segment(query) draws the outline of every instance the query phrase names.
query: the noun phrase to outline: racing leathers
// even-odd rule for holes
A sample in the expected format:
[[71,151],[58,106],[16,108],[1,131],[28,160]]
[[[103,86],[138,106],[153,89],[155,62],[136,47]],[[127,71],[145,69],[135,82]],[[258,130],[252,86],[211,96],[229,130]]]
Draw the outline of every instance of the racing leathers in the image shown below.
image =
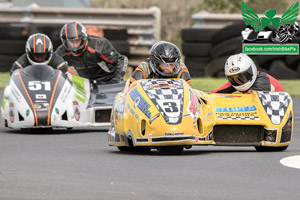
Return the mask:
[[[53,53],[52,57],[49,64],[47,64],[53,67],[53,68],[61,70],[64,73],[68,72],[67,71],[68,65],[67,63],[62,57],[55,53]],[[12,74],[15,70],[23,68],[27,66],[31,65],[31,64],[28,59],[26,53],[23,54],[23,55],[16,60],[13,64],[11,69],[10,74]]]
[[163,77],[157,73],[153,72],[153,71],[150,66],[150,60],[149,58],[147,59],[139,64],[139,65],[135,70],[130,78],[130,81],[131,83],[137,81],[135,80],[143,79],[162,78],[179,78],[183,79],[189,84],[191,84],[191,78],[188,70],[184,63],[180,63],[180,68],[178,74],[173,77]]
[[93,80],[101,82],[109,81],[111,80],[116,81],[123,80],[123,76],[126,71],[128,63],[127,57],[122,55],[117,52],[109,41],[105,38],[96,36],[88,35],[88,41],[84,51],[78,54],[74,55],[65,48],[64,45],[60,45],[55,52],[62,56],[64,60],[68,62],[69,66],[74,67],[79,76]]
[[[273,77],[267,73],[258,71],[257,73],[257,77],[255,81],[249,90],[242,92],[248,94],[249,93],[253,90],[258,91],[265,91],[280,92],[284,92],[284,90],[280,83]],[[232,93],[236,91],[237,91],[231,84],[229,81],[221,87],[213,91],[212,93]]]

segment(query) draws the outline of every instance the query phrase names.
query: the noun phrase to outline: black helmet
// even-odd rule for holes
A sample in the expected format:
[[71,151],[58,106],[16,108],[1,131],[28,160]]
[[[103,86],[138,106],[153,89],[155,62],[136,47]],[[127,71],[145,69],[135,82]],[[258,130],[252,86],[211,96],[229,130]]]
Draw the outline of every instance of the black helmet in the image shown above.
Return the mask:
[[66,49],[72,53],[72,55],[77,56],[84,52],[86,48],[87,44],[87,38],[88,36],[85,28],[81,23],[77,22],[72,22],[64,25],[62,29],[61,28],[60,36],[62,43]]
[[178,47],[171,43],[169,42],[161,41],[156,43],[155,43],[150,50],[150,65],[153,71],[165,77],[173,77],[178,74],[180,67],[181,54],[179,49],[178,48]]
[[29,37],[26,43],[25,50],[27,57],[29,61],[33,66],[33,64],[42,65],[48,65],[50,62],[52,57],[53,51],[53,46],[51,41],[47,35],[39,33],[35,34],[34,34]]

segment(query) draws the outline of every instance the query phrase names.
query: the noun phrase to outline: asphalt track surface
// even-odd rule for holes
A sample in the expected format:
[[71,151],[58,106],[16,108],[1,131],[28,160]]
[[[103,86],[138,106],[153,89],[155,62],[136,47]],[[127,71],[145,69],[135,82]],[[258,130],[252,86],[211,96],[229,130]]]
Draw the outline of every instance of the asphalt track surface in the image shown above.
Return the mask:
[[293,140],[288,149],[282,152],[263,153],[255,151],[253,147],[233,147],[197,146],[185,151],[181,156],[162,156],[153,151],[149,153],[123,153],[118,151],[116,147],[108,147],[106,131],[92,129],[86,130],[75,130],[69,131],[59,130],[51,134],[31,134],[24,132],[11,130],[3,127],[3,123],[0,124],[0,200],[28,200],[53,199],[57,200],[124,199],[158,199],[181,199],[246,200],[279,199],[300,200],[300,169],[285,166],[279,162],[285,157],[300,155],[300,98],[294,98],[294,106],[295,116]]

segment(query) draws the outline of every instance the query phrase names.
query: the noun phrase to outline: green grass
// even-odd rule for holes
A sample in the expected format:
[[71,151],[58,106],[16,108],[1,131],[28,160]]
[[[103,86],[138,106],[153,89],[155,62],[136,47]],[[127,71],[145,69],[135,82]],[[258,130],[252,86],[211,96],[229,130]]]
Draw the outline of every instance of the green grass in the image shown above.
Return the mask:
[[2,73],[4,72],[0,73],[0,88],[4,88],[7,84],[9,80],[10,76],[10,73],[8,72]]
[[[217,78],[219,79],[213,78],[193,78],[192,81],[192,87],[195,89],[201,90],[205,92],[210,92],[220,87],[227,82],[227,78]],[[279,81],[287,93],[288,92],[291,96],[296,97],[300,97],[300,79],[296,80],[279,80]],[[0,73],[0,88],[4,88],[7,84],[9,80],[10,77],[8,72],[5,73]]]

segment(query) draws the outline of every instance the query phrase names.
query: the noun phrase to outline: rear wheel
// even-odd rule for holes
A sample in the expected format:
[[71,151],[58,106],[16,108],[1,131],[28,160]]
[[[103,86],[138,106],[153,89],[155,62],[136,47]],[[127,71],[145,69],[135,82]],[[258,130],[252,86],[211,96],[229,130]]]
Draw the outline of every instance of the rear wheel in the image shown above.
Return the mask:
[[283,151],[287,149],[288,147],[289,146],[276,147],[260,146],[255,146],[255,149],[259,152],[274,152]]
[[162,155],[181,155],[183,151],[183,148],[185,147],[181,146],[160,146],[162,147],[158,147],[158,153]]

